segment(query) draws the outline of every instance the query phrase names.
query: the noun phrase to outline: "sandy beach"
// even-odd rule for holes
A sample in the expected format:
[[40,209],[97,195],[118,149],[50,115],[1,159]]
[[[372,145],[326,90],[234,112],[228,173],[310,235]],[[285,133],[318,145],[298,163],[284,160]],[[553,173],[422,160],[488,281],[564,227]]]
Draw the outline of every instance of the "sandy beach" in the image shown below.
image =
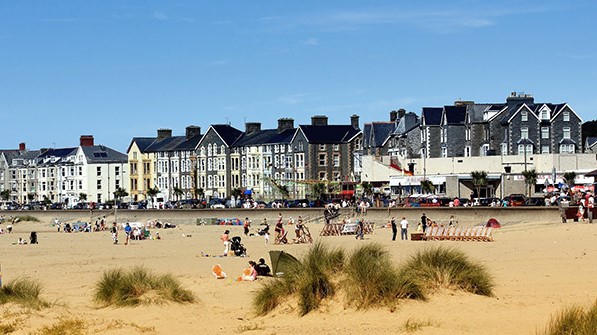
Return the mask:
[[[445,245],[462,250],[472,259],[485,265],[496,280],[495,297],[488,298],[461,292],[445,291],[432,295],[429,301],[403,301],[395,311],[380,309],[364,311],[347,308],[340,297],[326,304],[319,310],[300,318],[289,304],[264,317],[256,317],[251,310],[252,293],[260,286],[260,282],[234,282],[250,259],[256,260],[263,256],[269,262],[268,250],[283,249],[300,258],[309,245],[282,245],[265,244],[261,235],[242,238],[250,257],[212,257],[224,251],[219,238],[225,227],[217,226],[179,225],[174,229],[160,229],[161,240],[132,241],[129,245],[113,245],[108,231],[92,233],[58,233],[48,220],[38,223],[26,222],[15,224],[12,234],[0,235],[2,276],[4,283],[21,276],[33,277],[43,285],[42,297],[55,305],[50,308],[30,312],[12,304],[0,306],[1,321],[19,320],[17,334],[31,334],[64,318],[84,319],[87,333],[106,334],[213,334],[236,333],[259,334],[362,334],[368,332],[380,334],[406,333],[406,322],[416,322],[425,325],[415,334],[533,334],[546,326],[551,315],[573,304],[590,305],[597,297],[597,252],[595,247],[597,225],[574,223],[539,222],[508,225],[494,232],[495,242],[440,241],[391,241],[391,229],[377,229],[363,241],[356,241],[353,236],[315,237],[332,246],[341,246],[349,250],[363,243],[378,242],[386,246],[397,264],[405,261],[418,250],[435,245]],[[172,273],[199,298],[195,304],[169,304],[144,306],[133,308],[99,308],[92,302],[94,286],[106,269],[142,265],[157,273]],[[39,245],[14,245],[19,237],[27,239],[30,231],[38,231]],[[226,280],[216,280],[211,272],[212,265],[220,263],[229,276]],[[242,235],[242,226],[231,226],[231,236]],[[313,235],[319,235],[322,224],[310,224]],[[257,231],[259,218],[254,218],[252,230]]]

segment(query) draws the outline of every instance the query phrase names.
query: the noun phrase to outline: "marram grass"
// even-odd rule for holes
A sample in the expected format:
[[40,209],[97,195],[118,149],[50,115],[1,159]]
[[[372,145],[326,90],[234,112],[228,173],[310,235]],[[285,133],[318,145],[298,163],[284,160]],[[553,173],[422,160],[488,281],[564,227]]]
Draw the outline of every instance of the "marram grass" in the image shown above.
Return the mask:
[[403,265],[401,270],[404,275],[413,279],[429,290],[444,288],[461,290],[479,295],[492,296],[493,294],[494,281],[483,265],[470,261],[468,257],[461,251],[454,249],[442,247],[423,250],[419,252]]
[[11,302],[25,307],[38,309],[44,307],[48,307],[50,304],[42,300],[39,296],[42,290],[42,287],[40,283],[30,278],[22,277],[23,278],[18,278],[6,284],[0,288],[0,305]]
[[540,334],[547,335],[592,335],[597,334],[597,301],[587,309],[585,309],[579,306],[572,306],[560,312],[559,314],[552,318],[546,330]]
[[101,280],[96,285],[94,298],[96,303],[102,306],[134,306],[142,304],[160,304],[165,302],[188,303],[194,302],[195,298],[191,291],[182,288],[178,280],[169,274],[163,275],[157,275],[150,272],[146,269],[142,267],[135,267],[129,270],[117,269],[110,270],[104,273]]
[[387,251],[383,246],[374,243],[362,245],[347,257],[341,249],[332,250],[321,243],[315,243],[293,271],[287,271],[284,277],[265,281],[255,294],[252,305],[258,315],[266,315],[282,303],[292,298],[296,299],[300,316],[318,308],[323,300],[332,298],[340,292],[344,293],[348,305],[361,309],[383,306],[393,308],[401,299],[416,299],[425,300],[427,293],[439,288],[456,289],[487,296],[492,296],[493,280],[484,267],[471,261],[462,252],[452,249],[438,248],[421,251],[405,264],[398,268],[394,266]]

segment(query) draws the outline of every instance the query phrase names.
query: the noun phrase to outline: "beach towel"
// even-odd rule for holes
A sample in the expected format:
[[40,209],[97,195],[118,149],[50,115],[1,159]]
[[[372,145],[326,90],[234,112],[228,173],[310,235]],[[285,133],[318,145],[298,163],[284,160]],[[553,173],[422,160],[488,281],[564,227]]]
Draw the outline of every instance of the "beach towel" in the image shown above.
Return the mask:
[[220,264],[217,264],[213,266],[212,271],[216,279],[223,279],[227,278],[227,276],[225,272],[223,272],[223,270]]

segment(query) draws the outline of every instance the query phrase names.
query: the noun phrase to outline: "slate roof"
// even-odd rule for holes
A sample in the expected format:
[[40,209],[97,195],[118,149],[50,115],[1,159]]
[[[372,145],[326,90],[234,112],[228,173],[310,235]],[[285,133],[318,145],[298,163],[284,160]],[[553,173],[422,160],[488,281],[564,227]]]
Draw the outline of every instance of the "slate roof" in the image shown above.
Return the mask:
[[590,148],[596,144],[597,144],[597,137],[587,137],[586,140],[587,148]]
[[466,110],[466,106],[444,106],[445,113],[446,119],[448,125],[463,125],[465,122]]
[[[483,122],[484,120],[484,113],[486,110],[490,110],[494,107],[493,105],[489,104],[474,104],[470,105],[466,105],[466,111],[469,116],[470,114],[470,120],[472,123]],[[501,108],[497,110],[501,110]]]
[[143,153],[147,152],[147,148],[155,141],[156,141],[157,137],[134,137],[131,142],[127,150],[127,152],[129,152],[133,143],[136,143],[139,150]]
[[410,112],[405,114],[403,118],[401,118],[393,133],[394,134],[398,135],[407,133],[413,129],[419,127],[420,123],[419,117],[414,113]]
[[260,145],[267,144],[285,144],[290,143],[296,131],[296,128],[290,128],[280,132],[276,129],[268,129],[256,131],[249,134],[243,132],[239,138],[234,142],[233,146],[237,147],[248,146]]
[[82,146],[81,148],[86,158],[88,163],[109,163],[113,162],[120,163],[126,163],[128,160],[128,155],[124,154],[105,146],[101,145],[96,145],[92,146]]
[[439,107],[423,107],[422,112],[422,119],[423,117],[425,124],[423,125],[428,126],[439,126],[441,123],[441,119],[443,111],[443,108]]
[[371,140],[372,126],[370,123],[366,123],[364,124],[363,135],[363,146],[364,148],[368,148],[371,147],[370,140]]
[[197,134],[187,139],[185,136],[184,142],[183,140],[176,148],[175,146],[175,150],[180,151],[191,151],[195,150],[198,144],[202,138],[204,134]]
[[172,136],[164,138],[156,140],[146,148],[146,152],[158,152],[177,151],[176,147],[178,146],[186,140],[185,136]]
[[395,122],[373,122],[369,124],[366,124],[363,132],[363,136],[367,141],[366,147],[382,147],[384,144],[386,139],[392,134],[396,127]]
[[[35,153],[35,156],[30,158],[37,158],[42,159],[52,157],[65,158],[69,156],[73,155],[76,153],[77,147],[73,147],[75,148],[54,148],[48,149],[47,151],[40,153],[38,150],[36,155]],[[28,152],[23,155],[23,156],[28,155],[33,155],[34,153],[33,151],[28,151]],[[24,158],[27,159],[29,158]]]
[[227,124],[218,124],[214,125],[210,125],[222,139],[226,144],[227,146],[231,146],[243,133],[243,132]]
[[11,164],[13,159],[18,157],[21,154],[19,150],[0,150],[0,154],[4,154],[7,164]]
[[299,127],[303,132],[309,143],[344,143],[350,140],[361,132],[361,130],[350,125],[300,125]]
[[574,140],[570,139],[563,139],[559,141],[559,144],[572,144],[576,145],[576,142]]

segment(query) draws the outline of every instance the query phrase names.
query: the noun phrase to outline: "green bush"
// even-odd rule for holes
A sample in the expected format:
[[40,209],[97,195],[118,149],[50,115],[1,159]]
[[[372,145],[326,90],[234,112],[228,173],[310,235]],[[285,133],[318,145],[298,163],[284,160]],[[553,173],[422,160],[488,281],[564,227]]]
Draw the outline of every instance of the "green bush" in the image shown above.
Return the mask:
[[22,277],[24,278],[18,278],[8,284],[5,285],[0,288],[0,304],[4,304],[10,302],[16,303],[25,307],[35,308],[37,309],[49,306],[47,302],[41,300],[39,296],[42,290],[41,284],[29,278]]
[[597,334],[597,301],[591,307],[586,310],[578,306],[571,307],[559,313],[556,317],[551,319],[548,329],[542,334],[547,335],[567,335],[571,334],[578,335],[590,335]]
[[143,267],[135,267],[128,271],[121,269],[116,269],[105,272],[101,280],[96,284],[95,295],[95,299],[96,303],[106,306],[112,305],[119,306],[133,306],[141,304],[162,303],[166,301],[170,301],[179,303],[194,302],[194,295],[189,291],[182,288],[178,280],[169,274],[163,275],[156,275],[151,273]]
[[492,296],[494,284],[493,279],[483,265],[471,262],[463,252],[454,249],[442,247],[438,247],[418,252],[414,257],[403,266],[401,271],[405,276],[417,281],[421,286],[431,290],[442,288],[463,290],[475,294],[487,296]]

